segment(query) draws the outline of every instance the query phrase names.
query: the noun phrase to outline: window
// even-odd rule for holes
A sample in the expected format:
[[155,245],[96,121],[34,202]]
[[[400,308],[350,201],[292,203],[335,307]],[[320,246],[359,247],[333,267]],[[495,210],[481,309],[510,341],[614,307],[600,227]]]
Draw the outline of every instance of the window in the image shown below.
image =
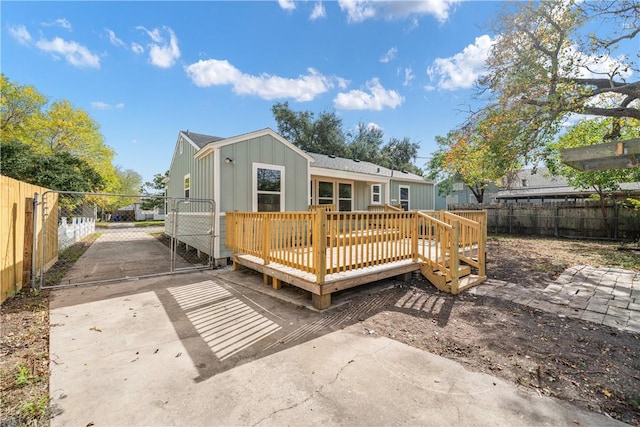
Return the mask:
[[408,211],[409,209],[410,194],[410,190],[409,186],[399,186],[399,191],[400,195],[399,197],[399,201],[402,207],[405,211]]
[[338,192],[338,211],[352,211],[352,185],[349,183],[339,183],[338,186],[339,191]]
[[188,174],[184,176],[184,198],[188,199],[190,196],[190,174]]
[[371,186],[371,204],[381,204],[381,184],[375,184]]
[[184,145],[184,139],[180,139],[179,146],[179,153],[181,154],[183,153]]
[[284,210],[284,167],[280,166],[259,164],[254,163],[254,211],[263,212],[279,212]]
[[334,204],[334,187],[333,182],[329,182],[319,181],[318,184],[318,204],[322,205],[323,204]]

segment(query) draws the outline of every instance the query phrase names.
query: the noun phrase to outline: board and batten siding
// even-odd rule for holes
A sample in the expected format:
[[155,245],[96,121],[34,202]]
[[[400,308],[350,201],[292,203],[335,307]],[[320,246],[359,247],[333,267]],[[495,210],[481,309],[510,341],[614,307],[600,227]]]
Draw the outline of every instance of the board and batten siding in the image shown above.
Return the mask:
[[[173,160],[170,171],[170,179],[167,192],[167,196],[171,198],[184,198],[184,179],[185,175],[190,174],[190,198],[207,199],[213,199],[213,193],[214,176],[213,171],[213,156],[207,156],[207,158],[199,160],[193,157],[198,150],[181,135],[176,145]],[[182,153],[180,151],[181,142],[183,146]]]
[[[354,181],[354,210],[360,210],[364,211],[368,210],[369,206],[373,205],[372,200],[372,186],[374,183],[363,181]],[[379,182],[380,188],[380,202],[375,204],[376,205],[384,205],[385,201],[385,197],[387,190],[387,185]]]
[[424,183],[405,181],[401,181],[393,180],[391,183],[391,190],[390,194],[391,204],[396,204],[400,203],[399,198],[399,186],[409,186],[409,210],[431,210],[435,209],[434,202],[434,184],[425,181]]
[[[219,148],[220,162],[220,212],[237,211],[253,211],[253,163],[259,163],[269,165],[283,166],[285,170],[285,195],[285,211],[306,211],[308,203],[308,160],[269,134]],[[232,163],[225,162],[226,158],[233,159]]]

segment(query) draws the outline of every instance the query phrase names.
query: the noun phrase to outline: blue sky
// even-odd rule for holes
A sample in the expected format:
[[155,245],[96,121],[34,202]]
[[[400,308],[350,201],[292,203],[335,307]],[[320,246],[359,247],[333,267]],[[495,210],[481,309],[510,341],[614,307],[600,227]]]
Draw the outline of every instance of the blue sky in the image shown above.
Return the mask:
[[[421,144],[420,156],[427,157],[436,149],[435,135],[443,135],[463,121],[473,97],[472,84],[480,72],[494,36],[486,31],[489,22],[501,7],[500,2],[437,0],[401,2],[340,1],[170,2],[2,2],[1,70],[12,82],[34,86],[52,101],[64,99],[87,111],[99,124],[106,143],[116,151],[116,165],[139,172],[145,181],[168,169],[179,129],[225,137],[229,137],[268,127],[278,131],[270,109],[274,103],[288,101],[292,110],[335,111],[342,118],[345,131],[354,128],[361,122],[382,128],[386,139],[408,137]],[[419,167],[427,160],[417,159]]]

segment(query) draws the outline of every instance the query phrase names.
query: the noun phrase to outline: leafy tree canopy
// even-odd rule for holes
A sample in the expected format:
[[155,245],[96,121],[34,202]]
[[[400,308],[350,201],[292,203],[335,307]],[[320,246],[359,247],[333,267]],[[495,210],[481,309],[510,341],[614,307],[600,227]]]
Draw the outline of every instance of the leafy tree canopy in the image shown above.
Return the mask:
[[[640,119],[640,81],[632,79],[639,69],[638,56],[618,55],[614,52],[620,45],[638,37],[640,20],[640,1],[632,0],[589,2],[551,0],[540,2],[516,2],[507,4],[503,12],[494,22],[493,29],[497,35],[487,62],[487,72],[479,81],[479,94],[487,96],[487,108],[494,109],[497,105],[503,112],[518,112],[507,117],[529,120],[529,124],[518,141],[521,156],[529,157],[556,134],[562,121],[572,114],[583,114],[595,116]],[[602,139],[616,139],[621,136],[613,128]],[[613,34],[603,30],[617,27]]]
[[[84,111],[74,107],[66,100],[58,101],[48,104],[47,99],[32,86],[21,86],[0,75],[1,95],[0,143],[7,144],[18,142],[31,146],[29,153],[42,155],[48,158],[63,153],[80,160],[94,170],[102,179],[104,191],[114,191],[119,185],[115,168],[112,163],[115,155],[114,151],[105,144],[97,123]],[[5,175],[18,174],[9,169],[2,169]],[[88,182],[87,187],[95,188],[94,183]],[[22,148],[19,153],[27,153]],[[61,190],[71,190],[67,188],[57,188]],[[7,168],[11,165],[7,162]]]
[[1,143],[0,169],[4,175],[9,176],[15,179],[54,190],[85,192],[94,192],[103,190],[105,186],[104,180],[87,162],[64,151],[60,151],[49,154],[38,153],[33,147],[18,141]]
[[[450,184],[452,180],[462,180],[479,196],[486,185],[508,176],[524,164],[536,164],[552,151],[548,147],[564,129],[567,119],[584,116],[618,119],[597,122],[610,129],[595,133],[599,142],[623,138],[622,120],[640,120],[640,83],[637,79],[640,56],[618,55],[615,50],[626,44],[632,46],[640,35],[640,2],[636,0],[598,1],[550,0],[505,3],[503,10],[493,23],[494,42],[486,64],[486,73],[477,81],[477,98],[485,104],[479,110],[471,111],[463,124],[437,140],[439,147],[428,166],[431,177]],[[443,185],[444,191],[451,186]]]
[[380,128],[362,123],[359,123],[355,130],[346,132],[342,131],[343,121],[333,112],[322,112],[316,120],[313,112],[306,111],[296,112],[291,110],[287,102],[274,104],[272,108],[278,131],[281,135],[298,147],[307,152],[357,159],[374,163],[394,170],[407,171],[422,175],[422,171],[413,162],[417,157],[419,145],[406,137],[401,139],[391,138],[386,144],[383,142],[384,134]]

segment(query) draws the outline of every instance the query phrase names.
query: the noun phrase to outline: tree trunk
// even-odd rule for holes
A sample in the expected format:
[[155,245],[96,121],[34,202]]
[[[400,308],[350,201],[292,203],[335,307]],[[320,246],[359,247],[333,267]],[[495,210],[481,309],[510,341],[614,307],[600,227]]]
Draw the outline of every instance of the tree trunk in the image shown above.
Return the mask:
[[478,189],[475,185],[474,187],[469,186],[469,187],[473,194],[479,204],[481,204],[483,203],[483,199],[485,188]]

